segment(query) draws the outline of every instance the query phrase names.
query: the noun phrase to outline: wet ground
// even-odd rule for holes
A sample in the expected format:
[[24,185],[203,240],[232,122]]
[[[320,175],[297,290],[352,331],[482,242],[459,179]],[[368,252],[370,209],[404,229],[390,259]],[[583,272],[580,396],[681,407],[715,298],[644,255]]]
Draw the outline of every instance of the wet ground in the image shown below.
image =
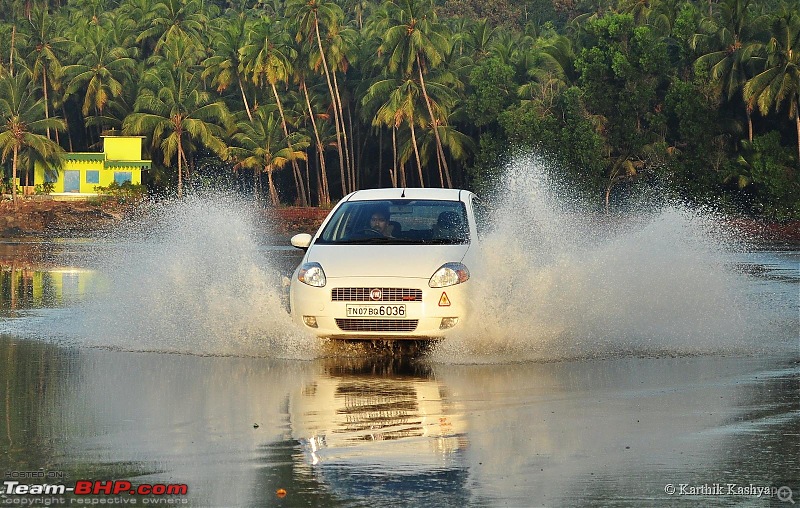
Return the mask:
[[[800,324],[798,300],[800,251],[760,250],[739,254],[732,266],[777,301],[787,302],[776,327],[753,339],[760,347],[696,353],[658,348],[651,352],[587,355],[537,361],[512,357],[452,361],[442,355],[379,355],[365,351],[307,346],[314,354],[258,354],[258,338],[245,349],[237,339],[192,355],[175,344],[120,342],[109,328],[99,337],[87,328],[95,321],[76,322],[88,302],[117,295],[100,282],[86,249],[98,249],[95,243],[73,240],[60,244],[0,244],[0,423],[0,506],[102,504],[175,504],[200,506],[788,506],[800,501]],[[173,327],[144,304],[125,306],[146,330],[181,329],[199,342],[197,316]],[[297,259],[293,251],[263,247],[264,254],[284,273]],[[187,487],[172,496],[129,494],[141,486]],[[32,487],[45,483],[79,488],[74,492],[33,493]],[[81,480],[126,483],[85,485]],[[100,489],[85,495],[75,493],[90,487]]]

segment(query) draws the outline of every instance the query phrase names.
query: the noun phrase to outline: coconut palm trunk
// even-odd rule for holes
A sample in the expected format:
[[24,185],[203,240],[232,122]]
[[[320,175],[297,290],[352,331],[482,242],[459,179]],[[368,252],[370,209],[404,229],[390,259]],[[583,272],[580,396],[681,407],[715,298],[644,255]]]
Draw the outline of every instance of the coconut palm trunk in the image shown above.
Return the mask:
[[748,140],[751,144],[753,140],[753,133],[752,110],[752,106],[746,104],[745,108],[748,127]]
[[12,183],[11,181],[12,189],[12,201],[14,206],[14,210],[17,211],[17,188],[16,181],[17,177],[18,159],[18,146],[15,144],[13,148],[12,173]]
[[14,56],[16,36],[16,24],[14,24],[12,28],[11,42],[10,46],[9,69],[9,73],[12,77],[14,74]]
[[177,141],[178,153],[177,159],[178,169],[177,173],[178,177],[177,188],[177,195],[178,199],[182,199],[182,189],[183,185],[182,174],[182,168],[183,152],[181,140],[181,134],[182,133],[178,132]]
[[[297,163],[296,159],[292,158],[291,161],[296,186],[297,190],[297,194],[300,199],[302,206],[307,206],[306,192],[302,174]],[[281,101],[275,83],[271,82],[271,87],[275,97],[281,119],[281,123],[284,134],[286,137],[290,151],[294,151],[292,147],[291,141],[289,141],[289,133]]]
[[243,101],[248,117],[251,122],[253,121],[253,117],[245,91],[243,86],[242,81],[237,72],[237,78],[239,85],[240,90]]
[[421,161],[416,138],[414,123],[413,114],[409,119],[409,123],[411,131],[412,143],[414,153],[417,165],[420,184],[420,187],[425,187]]
[[271,200],[273,207],[277,207],[279,203],[278,195],[273,179],[273,168],[268,166],[265,168],[267,173],[268,179],[268,186]]
[[[443,167],[447,183],[448,188],[452,188],[452,182],[448,166],[445,159],[442,144],[438,130],[438,122],[434,114],[427,91],[422,70],[422,66],[419,54],[417,54],[416,58],[421,87],[428,112],[430,116],[433,130],[436,142],[437,154],[441,161],[440,173]],[[441,183],[444,187],[444,182]]]
[[399,172],[399,182],[402,187],[407,187],[407,181],[405,169],[405,164],[398,164],[399,160],[397,146],[397,126],[393,124],[392,128],[393,130],[392,134],[393,144],[393,162],[395,169],[395,181],[398,177],[397,173]]
[[797,141],[798,151],[798,166],[800,166],[800,112],[799,110],[800,108],[797,104],[795,107],[795,119],[797,136],[798,142]]
[[332,73],[332,78],[334,87],[335,99],[335,106],[338,111],[338,117],[341,123],[342,141],[344,149],[345,165],[348,177],[348,192],[351,192],[355,190],[355,181],[354,170],[351,152],[348,142],[348,138],[343,109],[343,105],[339,91],[338,81],[335,70]]
[[[440,186],[444,189],[445,185],[443,174],[443,170],[442,165],[443,165],[442,158],[438,150],[436,155],[438,174],[440,182]],[[434,128],[435,130],[435,125]]]
[[[73,139],[71,134],[71,130],[67,127],[67,136],[70,152],[74,151],[73,146]],[[66,109],[63,102],[62,103],[62,109],[61,107],[62,114],[62,118],[66,119],[68,118],[67,116]]]
[[[47,76],[47,68],[45,67],[42,73],[43,88],[44,106],[45,118],[49,120],[49,101],[48,97]],[[49,126],[46,130],[46,135],[49,140],[51,137]]]
[[343,196],[347,194],[347,184],[346,161],[343,154],[342,143],[341,121],[329,69],[322,44],[321,37],[319,30],[319,22],[317,14],[315,10],[314,15],[314,23],[315,33],[325,76],[333,106],[337,143],[337,147],[339,158],[341,177],[341,184]]
[[392,166],[390,169],[390,177],[393,187],[398,187],[398,176],[397,157],[396,134],[396,128],[392,125]]
[[323,145],[319,135],[319,130],[314,116],[314,112],[312,108],[308,91],[305,80],[302,80],[301,85],[304,95],[316,141],[317,151],[319,160],[320,180],[320,190],[321,204],[326,206],[330,204],[330,195],[324,155]]

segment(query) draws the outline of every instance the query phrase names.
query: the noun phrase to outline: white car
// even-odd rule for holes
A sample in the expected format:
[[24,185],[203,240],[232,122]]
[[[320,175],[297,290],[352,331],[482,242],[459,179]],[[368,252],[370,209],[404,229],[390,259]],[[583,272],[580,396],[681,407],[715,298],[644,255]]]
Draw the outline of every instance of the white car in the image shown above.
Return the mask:
[[477,233],[473,207],[476,196],[467,190],[449,189],[393,188],[356,191],[343,198],[326,218],[315,235],[299,234],[292,237],[291,244],[307,251],[290,282],[290,309],[293,319],[307,330],[321,337],[341,339],[437,339],[461,325],[469,308],[470,266],[477,254]]

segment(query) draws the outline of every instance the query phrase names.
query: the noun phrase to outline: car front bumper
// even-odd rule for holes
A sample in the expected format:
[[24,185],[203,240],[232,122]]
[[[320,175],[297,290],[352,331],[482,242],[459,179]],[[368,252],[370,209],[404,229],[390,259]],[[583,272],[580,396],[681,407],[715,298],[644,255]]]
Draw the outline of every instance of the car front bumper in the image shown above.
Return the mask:
[[[306,330],[320,337],[343,339],[439,339],[462,325],[468,306],[469,281],[444,288],[429,288],[427,278],[368,277],[328,278],[326,286],[321,288],[309,286],[297,280],[295,275],[290,286],[290,307],[293,320]],[[375,301],[364,297],[363,293],[376,289],[408,290],[420,295],[415,301],[397,299]],[[388,306],[387,310],[397,312],[399,306],[403,307],[403,315],[375,316],[347,316],[347,306],[372,307]],[[334,290],[340,288],[359,289],[360,297],[342,299],[339,295],[334,302]]]

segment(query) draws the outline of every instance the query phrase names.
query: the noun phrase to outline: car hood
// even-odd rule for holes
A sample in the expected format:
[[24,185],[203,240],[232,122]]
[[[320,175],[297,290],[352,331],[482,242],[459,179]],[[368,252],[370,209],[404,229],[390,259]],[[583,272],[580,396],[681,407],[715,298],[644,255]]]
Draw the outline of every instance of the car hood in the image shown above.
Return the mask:
[[353,277],[385,277],[428,278],[446,262],[461,262],[464,258],[471,245],[314,245],[309,250],[307,261],[320,263],[328,278]]

